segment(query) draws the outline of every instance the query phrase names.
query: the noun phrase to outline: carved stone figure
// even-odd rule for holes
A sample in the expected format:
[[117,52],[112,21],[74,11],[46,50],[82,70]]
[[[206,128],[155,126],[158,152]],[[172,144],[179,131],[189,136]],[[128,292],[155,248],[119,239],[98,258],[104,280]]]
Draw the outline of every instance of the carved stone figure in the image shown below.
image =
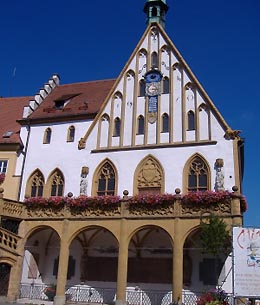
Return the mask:
[[88,184],[87,177],[89,172],[89,168],[87,167],[82,167],[81,175],[80,188],[80,195],[87,195],[87,188]]
[[216,159],[215,166],[216,173],[215,184],[215,190],[218,191],[223,191],[225,190],[224,185],[224,163],[223,159]]

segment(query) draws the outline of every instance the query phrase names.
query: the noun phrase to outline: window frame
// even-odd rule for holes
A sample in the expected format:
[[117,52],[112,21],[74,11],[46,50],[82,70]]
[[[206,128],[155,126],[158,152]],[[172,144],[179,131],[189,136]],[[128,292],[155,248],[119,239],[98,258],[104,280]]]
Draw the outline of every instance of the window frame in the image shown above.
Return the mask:
[[[69,126],[67,134],[67,142],[74,142],[75,140],[75,128],[72,124],[71,126]],[[73,131],[73,135],[71,134]]]
[[139,97],[144,97],[146,93],[146,83],[144,79],[141,79],[139,82]]
[[[145,129],[145,120],[143,115],[139,115],[137,119],[137,135],[144,135]],[[139,123],[143,122],[142,123],[142,124]]]
[[116,117],[114,120],[114,125],[113,136],[116,137],[120,137],[121,133],[121,121],[119,117]]
[[189,112],[188,110],[187,117],[187,130],[195,130],[196,128],[195,115],[194,111],[190,110]]
[[[118,175],[116,169],[114,165],[109,159],[105,159],[96,170],[94,175],[93,178],[94,182],[92,185],[92,195],[95,196],[104,196],[111,195],[113,196],[117,194],[118,182]],[[102,174],[107,177],[102,177],[106,180],[104,181],[103,182],[105,187],[101,189],[100,183],[100,179],[102,175]],[[110,184],[109,183],[109,179],[110,180],[108,176],[112,174],[112,179],[111,180],[113,188],[108,187],[112,185]]]
[[51,143],[52,133],[52,129],[49,127],[45,129],[44,133],[43,144],[49,144]]
[[[168,133],[169,131],[169,115],[167,113],[163,113],[161,118],[162,118],[161,128],[161,132],[164,133]],[[166,120],[167,118],[167,122]]]
[[6,174],[8,167],[9,160],[5,159],[0,159],[0,173],[5,174]]
[[161,93],[165,94],[169,94],[170,92],[170,81],[168,77],[164,77],[163,80],[163,92]]
[[[210,168],[206,160],[201,156],[196,154],[189,159],[184,168],[183,176],[184,180],[184,186],[187,192],[207,191],[211,189],[211,173]],[[204,172],[206,177],[206,183],[204,184],[200,183],[203,182],[200,178],[201,177],[200,173],[203,169]],[[190,177],[193,177],[191,176],[195,177],[195,185],[191,185],[190,183],[191,181]],[[197,162],[202,164],[196,169],[196,165],[193,164]],[[195,173],[194,175],[190,175],[191,171],[194,171]]]

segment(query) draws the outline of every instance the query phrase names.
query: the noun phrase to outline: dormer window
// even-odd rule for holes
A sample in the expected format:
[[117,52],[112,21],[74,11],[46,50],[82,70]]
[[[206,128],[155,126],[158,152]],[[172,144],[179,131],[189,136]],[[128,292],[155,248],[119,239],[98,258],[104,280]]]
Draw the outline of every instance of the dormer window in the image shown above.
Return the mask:
[[54,108],[58,110],[62,110],[70,101],[70,100],[78,95],[79,94],[67,94],[65,95],[59,96],[57,100],[54,100]]
[[3,134],[3,138],[10,138],[14,132],[12,131],[8,131]]
[[57,100],[53,102],[55,103],[55,109],[59,109],[57,110],[63,109],[65,104],[65,100]]

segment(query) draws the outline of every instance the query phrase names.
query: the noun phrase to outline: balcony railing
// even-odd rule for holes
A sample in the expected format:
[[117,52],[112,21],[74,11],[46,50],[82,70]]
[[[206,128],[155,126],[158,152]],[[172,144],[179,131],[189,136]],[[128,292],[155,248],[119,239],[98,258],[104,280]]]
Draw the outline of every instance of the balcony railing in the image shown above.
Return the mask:
[[118,196],[105,196],[93,197],[81,196],[76,198],[72,197],[52,197],[48,198],[36,197],[29,198],[22,203],[19,203],[4,199],[0,199],[0,215],[11,217],[18,219],[39,218],[70,218],[70,219],[99,217],[104,218],[125,218],[129,217],[133,218],[148,217],[187,217],[191,218],[196,217],[200,217],[204,214],[212,213],[223,216],[241,216],[246,209],[246,202],[243,196],[236,192],[193,192],[185,195],[181,195],[176,190],[176,194],[168,194],[156,195],[152,194],[129,197],[125,196],[121,198]]

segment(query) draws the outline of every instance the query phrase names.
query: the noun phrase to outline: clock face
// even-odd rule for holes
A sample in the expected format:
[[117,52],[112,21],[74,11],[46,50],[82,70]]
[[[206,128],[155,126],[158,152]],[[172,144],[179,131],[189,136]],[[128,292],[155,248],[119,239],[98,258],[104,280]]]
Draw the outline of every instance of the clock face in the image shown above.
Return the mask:
[[160,90],[162,75],[160,71],[156,70],[151,70],[147,72],[144,77],[145,78],[146,86],[146,95],[151,96],[157,96],[161,94],[161,90]]
[[148,83],[146,86],[146,91],[147,95],[152,96],[154,96],[159,94],[159,83]]

